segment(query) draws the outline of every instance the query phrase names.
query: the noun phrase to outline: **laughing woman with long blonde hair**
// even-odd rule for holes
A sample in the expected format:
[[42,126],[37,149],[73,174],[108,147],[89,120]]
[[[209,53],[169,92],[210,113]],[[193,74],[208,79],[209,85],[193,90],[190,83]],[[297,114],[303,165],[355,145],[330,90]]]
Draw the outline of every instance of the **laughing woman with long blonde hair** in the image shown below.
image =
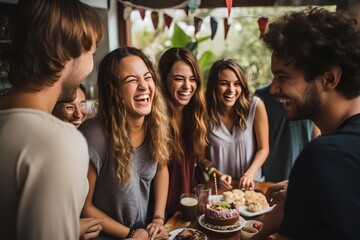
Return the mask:
[[[163,226],[169,179],[167,164],[169,154],[167,149],[168,135],[168,119],[164,111],[166,105],[159,89],[159,81],[158,76],[150,60],[141,50],[129,47],[114,50],[106,55],[99,65],[98,79],[99,95],[97,116],[84,122],[80,128],[88,141],[91,161],[88,175],[90,190],[82,214],[87,217],[101,217],[105,219],[101,239],[117,239],[121,238],[154,239],[168,236],[168,232]],[[154,216],[147,216],[149,204],[150,188],[152,180],[154,183],[155,199]],[[146,218],[152,218],[151,223],[147,222]]]

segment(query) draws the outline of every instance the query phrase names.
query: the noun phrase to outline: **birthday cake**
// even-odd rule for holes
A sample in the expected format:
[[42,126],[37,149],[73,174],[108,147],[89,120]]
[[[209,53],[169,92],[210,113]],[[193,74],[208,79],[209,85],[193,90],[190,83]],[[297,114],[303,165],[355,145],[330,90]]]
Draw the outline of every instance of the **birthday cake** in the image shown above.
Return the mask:
[[239,211],[237,206],[236,203],[229,203],[225,201],[214,201],[212,202],[211,202],[206,205],[205,216],[205,221],[213,225],[222,226],[229,225],[233,225],[239,221]]

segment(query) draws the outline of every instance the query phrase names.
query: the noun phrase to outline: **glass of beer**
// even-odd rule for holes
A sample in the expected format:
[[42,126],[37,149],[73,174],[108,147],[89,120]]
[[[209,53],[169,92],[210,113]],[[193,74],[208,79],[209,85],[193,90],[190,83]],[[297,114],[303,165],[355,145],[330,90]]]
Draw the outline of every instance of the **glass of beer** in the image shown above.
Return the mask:
[[198,200],[197,195],[193,193],[183,193],[180,198],[180,204],[181,208],[182,218],[184,221],[190,221],[195,220],[197,216]]

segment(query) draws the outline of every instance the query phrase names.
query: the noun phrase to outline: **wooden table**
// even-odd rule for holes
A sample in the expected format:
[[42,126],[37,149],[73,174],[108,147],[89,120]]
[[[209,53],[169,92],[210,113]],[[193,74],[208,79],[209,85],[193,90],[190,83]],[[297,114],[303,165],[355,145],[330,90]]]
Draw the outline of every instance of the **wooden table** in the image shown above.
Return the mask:
[[[197,229],[203,232],[207,235],[208,240],[239,240],[240,238],[240,231],[233,232],[229,233],[219,233],[211,231],[202,227],[198,222],[198,216],[196,220],[192,221],[183,221],[181,218],[181,213],[178,211],[166,222],[165,227],[170,230],[168,231],[170,232],[177,229],[182,228],[192,228]],[[273,182],[256,182],[255,185],[255,190],[258,190],[264,193],[266,193],[267,189]],[[256,220],[261,221],[265,218],[266,214],[262,214],[254,217],[248,218],[250,217],[243,217],[244,219],[249,220]]]

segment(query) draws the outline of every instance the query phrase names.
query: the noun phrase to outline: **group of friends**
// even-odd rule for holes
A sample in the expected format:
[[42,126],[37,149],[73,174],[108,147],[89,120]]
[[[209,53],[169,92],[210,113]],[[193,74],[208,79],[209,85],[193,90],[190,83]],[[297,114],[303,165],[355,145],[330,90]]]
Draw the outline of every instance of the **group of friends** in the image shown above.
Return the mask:
[[[13,51],[9,77],[13,88],[0,98],[0,188],[3,195],[0,200],[1,216],[0,229],[6,239],[169,239],[169,232],[164,226],[166,219],[179,209],[181,193],[191,192],[196,184],[207,180],[216,173],[221,188],[228,190],[232,188],[232,178],[239,179],[238,189],[254,189],[255,181],[264,181],[267,175],[264,163],[269,156],[270,146],[279,146],[282,136],[272,145],[272,137],[276,135],[269,117],[274,116],[265,97],[267,93],[278,98],[283,108],[281,124],[288,124],[285,119],[299,121],[308,126],[316,125],[322,135],[297,150],[300,154],[291,170],[289,179],[271,186],[266,194],[269,203],[275,207],[254,239],[263,239],[270,234],[277,232],[276,239],[359,239],[360,231],[356,221],[360,215],[360,150],[357,146],[360,138],[360,31],[354,19],[344,13],[332,12],[319,8],[287,13],[271,24],[262,39],[272,52],[271,69],[274,76],[271,85],[255,94],[251,92],[241,66],[232,58],[222,58],[213,63],[205,87],[200,67],[195,55],[188,49],[175,47],[164,51],[156,65],[142,50],[132,47],[124,47],[113,50],[102,59],[98,67],[98,95],[96,116],[86,119],[86,90],[81,83],[93,68],[93,55],[105,32],[101,19],[91,8],[77,0],[20,0],[13,28]],[[293,133],[286,133],[285,140],[298,137]],[[279,179],[288,179],[285,171]]]

